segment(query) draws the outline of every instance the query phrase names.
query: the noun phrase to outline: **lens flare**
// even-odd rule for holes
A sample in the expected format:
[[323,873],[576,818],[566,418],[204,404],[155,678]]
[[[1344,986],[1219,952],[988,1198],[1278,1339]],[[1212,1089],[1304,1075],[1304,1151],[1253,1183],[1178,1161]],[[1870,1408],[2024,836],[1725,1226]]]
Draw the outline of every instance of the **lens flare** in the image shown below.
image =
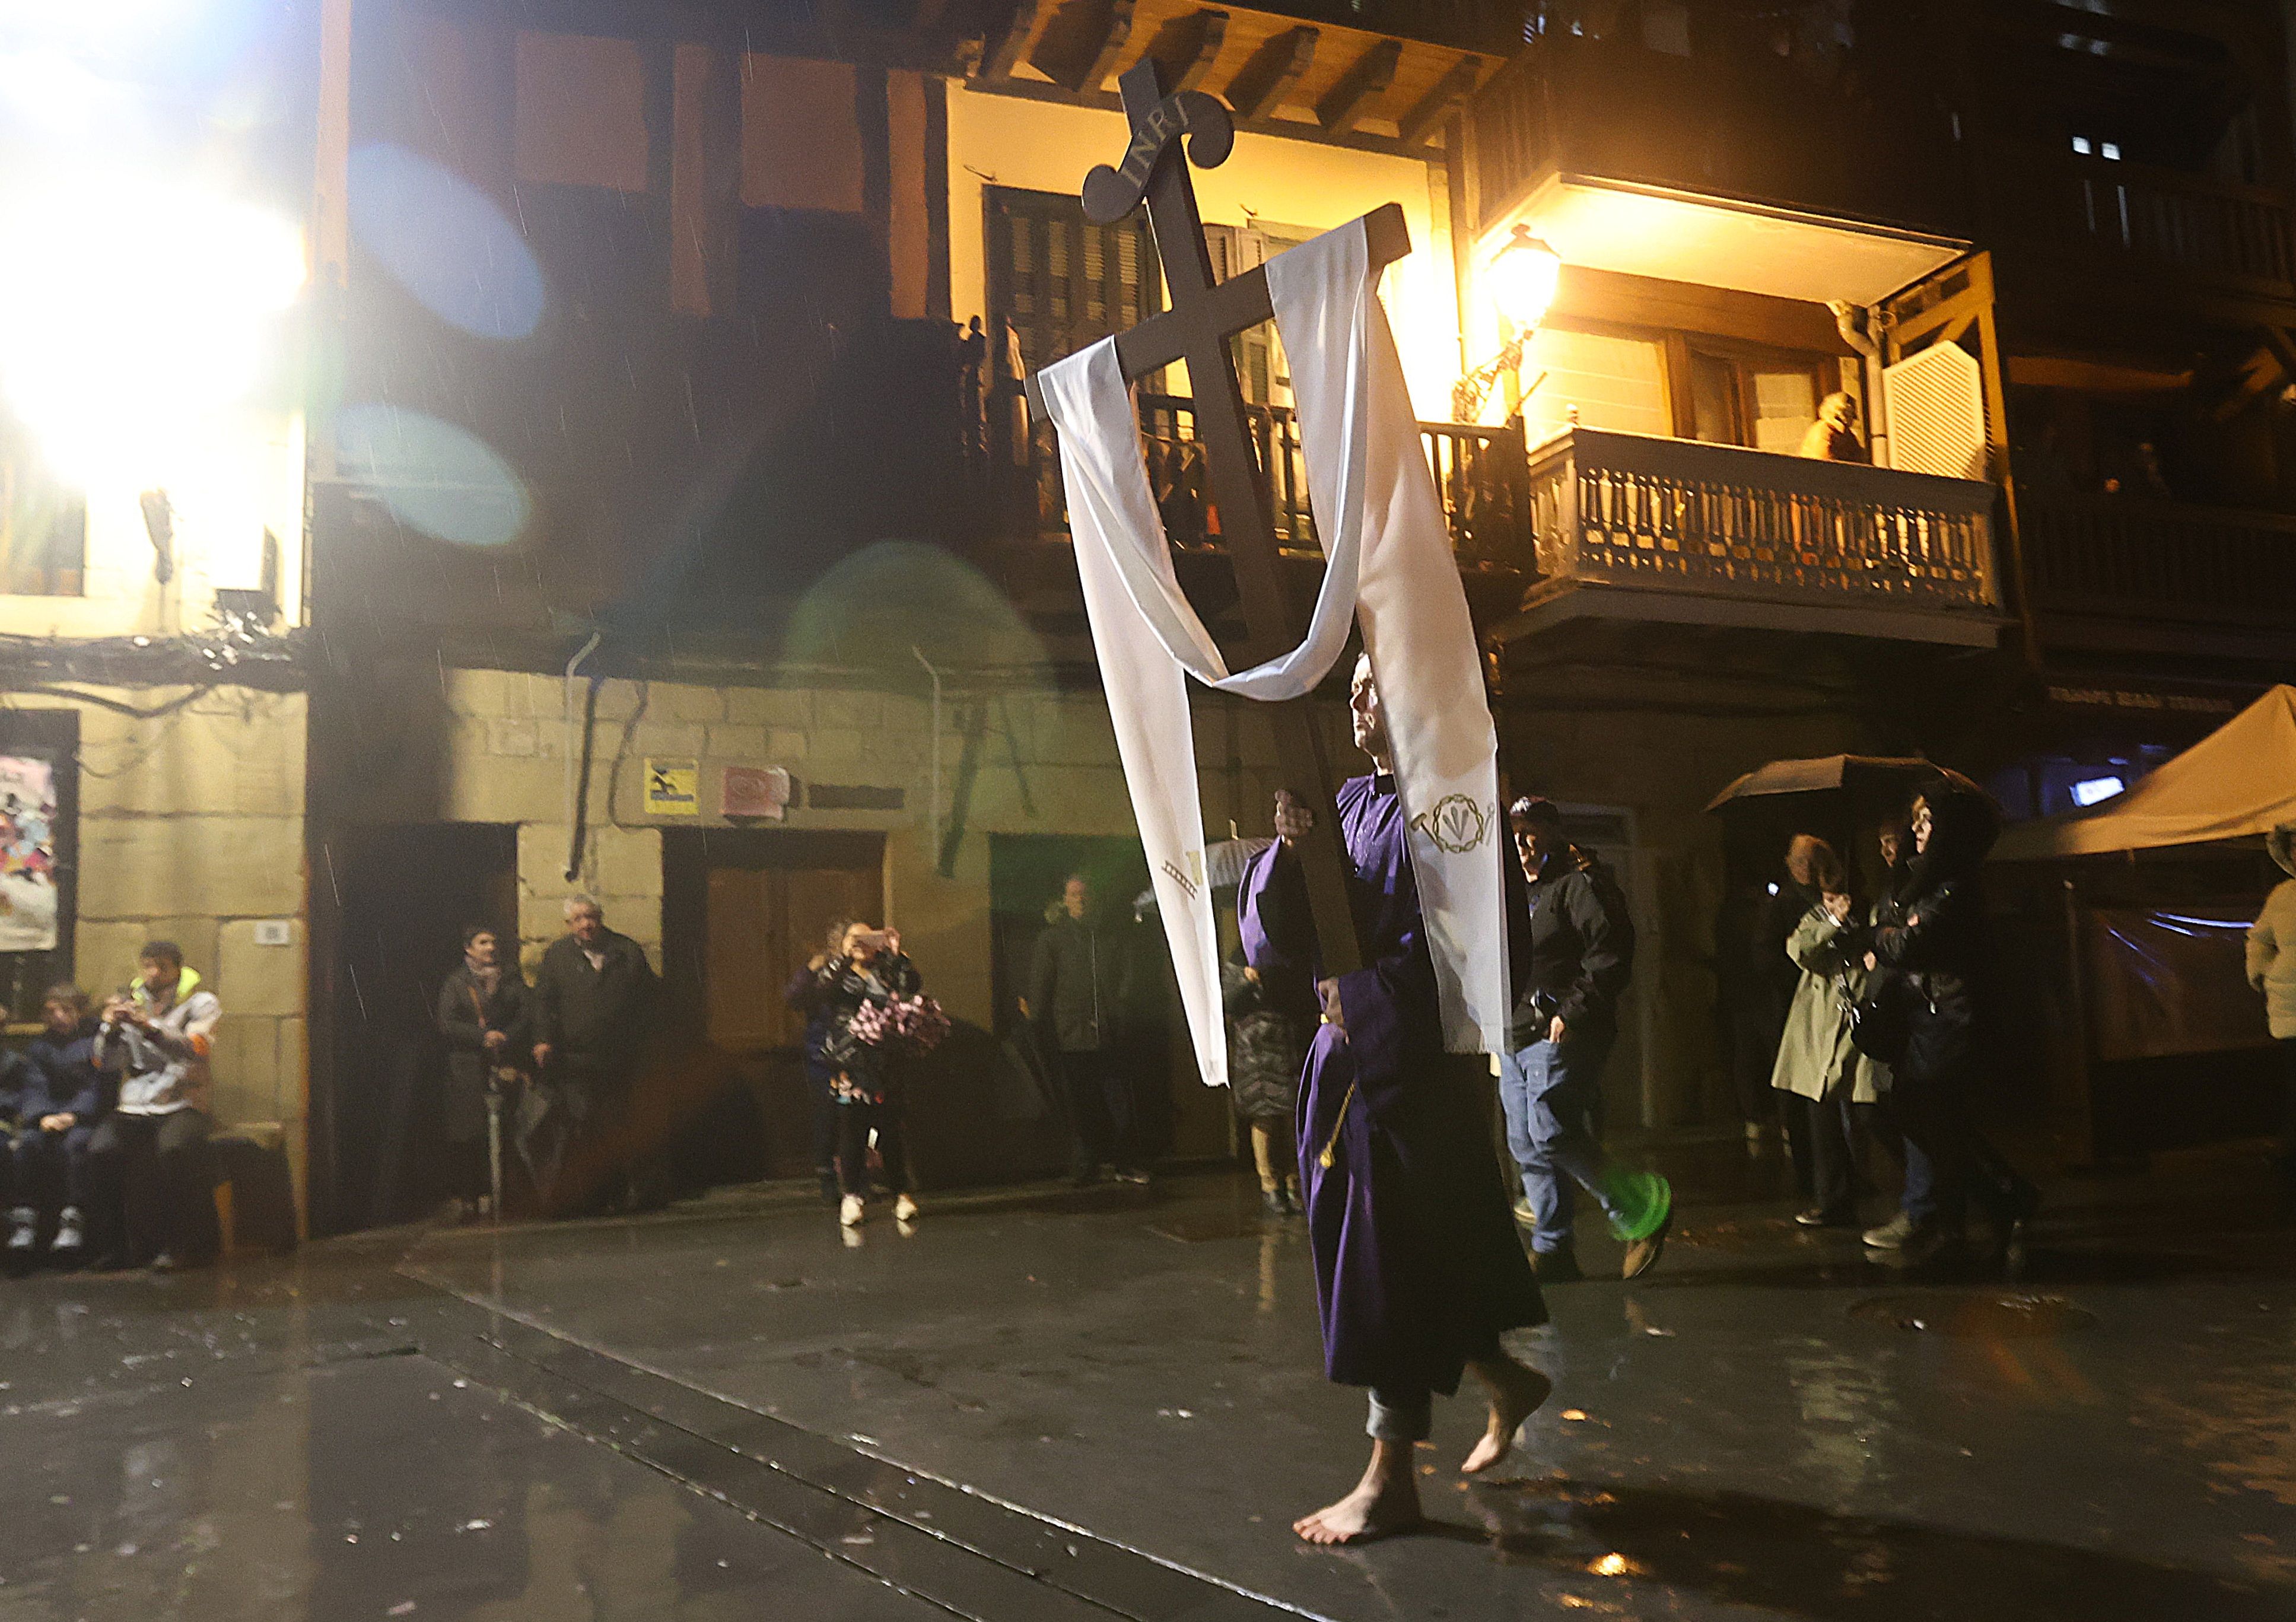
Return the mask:
[[540,267],[525,242],[490,198],[455,173],[399,146],[375,143],[355,149],[349,159],[349,211],[352,228],[364,250],[431,314],[473,335],[503,340],[521,339],[533,332],[543,313],[546,296]]
[[365,487],[402,524],[439,539],[467,546],[502,546],[518,538],[531,514],[531,501],[525,484],[504,459],[468,430],[424,414],[385,405],[359,405],[338,412],[334,423],[338,466],[345,478]]

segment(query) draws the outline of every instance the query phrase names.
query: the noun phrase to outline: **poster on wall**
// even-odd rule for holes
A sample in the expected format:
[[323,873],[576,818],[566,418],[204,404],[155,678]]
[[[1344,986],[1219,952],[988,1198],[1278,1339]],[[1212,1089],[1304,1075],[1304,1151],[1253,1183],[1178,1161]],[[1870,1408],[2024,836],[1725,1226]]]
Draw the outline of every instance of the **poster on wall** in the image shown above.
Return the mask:
[[58,945],[58,897],[53,848],[56,806],[53,762],[36,757],[0,755],[0,951],[50,951]]

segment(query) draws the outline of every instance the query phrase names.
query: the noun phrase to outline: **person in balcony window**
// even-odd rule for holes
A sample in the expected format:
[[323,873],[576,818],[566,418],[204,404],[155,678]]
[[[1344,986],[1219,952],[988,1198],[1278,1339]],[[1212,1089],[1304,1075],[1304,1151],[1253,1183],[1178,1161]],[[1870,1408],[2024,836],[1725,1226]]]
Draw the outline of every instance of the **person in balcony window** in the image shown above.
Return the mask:
[[1857,430],[1859,412],[1856,398],[1842,390],[1828,394],[1820,404],[1816,417],[1804,435],[1798,454],[1805,458],[1860,463],[1870,462],[1870,455]]
[[2281,1057],[2285,1088],[2280,1132],[2278,1166],[2283,1174],[2296,1180],[2296,822],[2277,825],[2267,837],[2267,847],[2275,863],[2292,876],[2274,888],[2247,938],[2246,969],[2251,985],[2266,998],[2268,1027]]

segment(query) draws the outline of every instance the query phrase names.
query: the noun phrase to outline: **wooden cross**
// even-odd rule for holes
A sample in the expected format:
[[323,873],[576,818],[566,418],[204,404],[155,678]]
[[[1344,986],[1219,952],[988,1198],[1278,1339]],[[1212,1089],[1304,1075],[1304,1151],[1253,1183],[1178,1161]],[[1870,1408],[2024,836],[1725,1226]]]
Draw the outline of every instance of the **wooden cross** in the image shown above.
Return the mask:
[[[1273,317],[1264,266],[1216,282],[1180,136],[1186,135],[1186,158],[1208,168],[1224,161],[1234,144],[1231,116],[1218,100],[1197,91],[1168,93],[1160,62],[1145,56],[1119,79],[1133,136],[1120,165],[1095,167],[1083,185],[1084,211],[1094,225],[1111,225],[1145,200],[1168,293],[1169,309],[1116,335],[1117,356],[1128,381],[1185,359],[1193,397],[1195,436],[1207,459],[1221,528],[1248,628],[1241,658],[1246,666],[1280,656],[1300,643],[1307,623],[1291,603],[1273,528],[1268,471],[1259,465],[1227,340]],[[1314,825],[1300,851],[1324,975],[1338,975],[1361,968],[1364,954],[1349,905],[1332,791],[1336,782],[1309,698],[1271,706],[1279,766],[1292,793],[1314,812]],[[1410,250],[1401,209],[1391,202],[1365,217],[1372,276]],[[1033,376],[1026,385],[1033,419],[1045,420],[1044,402]]]

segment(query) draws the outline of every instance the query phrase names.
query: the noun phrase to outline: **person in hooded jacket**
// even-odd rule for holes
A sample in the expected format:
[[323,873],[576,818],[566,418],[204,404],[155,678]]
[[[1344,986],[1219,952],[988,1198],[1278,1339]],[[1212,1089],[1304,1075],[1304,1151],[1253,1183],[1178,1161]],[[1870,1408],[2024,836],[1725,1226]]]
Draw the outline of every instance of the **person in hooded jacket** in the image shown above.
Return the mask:
[[1893,1071],[1890,1102],[1906,1146],[1906,1187],[1898,1216],[1864,1235],[1866,1245],[1920,1261],[1965,1244],[1966,1206],[1973,1194],[1982,1204],[2005,1246],[2019,1239],[2038,1202],[2036,1192],[1981,1138],[1972,1117],[1972,1098],[1980,1071],[1979,1030],[1990,986],[1990,938],[1980,870],[2001,826],[1998,808],[1975,787],[1941,775],[1923,785],[1911,807],[1914,854],[1898,892],[1880,904],[1865,959],[1867,970],[1887,969],[1905,979],[1909,1035]]
[[2246,971],[2251,985],[2266,998],[2268,1026],[2281,1058],[2285,1084],[2278,1160],[2282,1173],[2296,1178],[2296,822],[2277,825],[2267,837],[2267,848],[2275,863],[2292,876],[2272,890],[2247,938]]
[[61,1262],[78,1261],[86,1244],[86,1214],[90,1205],[88,1143],[105,1109],[105,1084],[91,1056],[97,1027],[86,993],[66,982],[49,988],[43,1001],[44,1028],[26,1044],[13,1096],[16,1129],[11,1157],[11,1232],[5,1246],[11,1262],[32,1261],[45,1208],[62,1200],[49,1250]]

